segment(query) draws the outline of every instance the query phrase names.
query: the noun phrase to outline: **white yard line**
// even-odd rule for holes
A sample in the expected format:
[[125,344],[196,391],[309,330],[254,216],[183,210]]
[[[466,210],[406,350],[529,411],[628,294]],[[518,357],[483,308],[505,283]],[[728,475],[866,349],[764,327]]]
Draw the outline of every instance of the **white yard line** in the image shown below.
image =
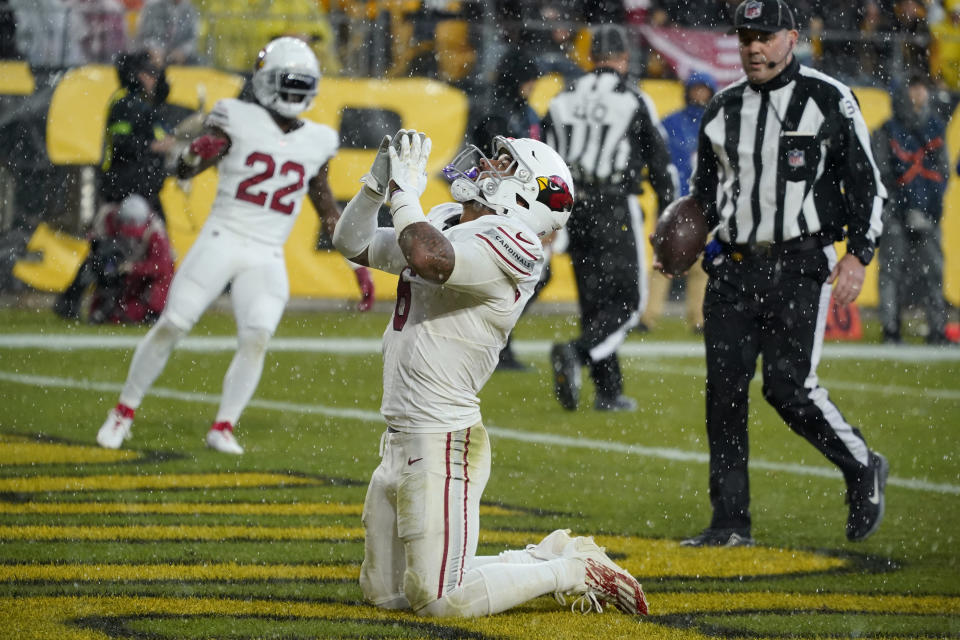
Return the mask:
[[[488,425],[488,432],[494,437],[524,442],[619,453],[686,463],[692,462],[704,464],[709,461],[706,453],[663,447],[649,447],[618,442],[532,432]],[[119,393],[123,385],[116,383],[22,374],[0,370],[0,382],[38,387],[64,388],[95,392]],[[383,423],[378,411],[336,408],[320,405],[253,399],[248,406],[284,412],[321,415],[377,423]],[[773,462],[755,458],[750,463],[751,468],[818,477],[839,478],[841,474],[833,468]],[[960,495],[960,485],[928,482],[922,479],[889,477],[889,484],[909,489],[941,494]],[[154,387],[149,395],[172,400],[216,405],[220,399],[218,395],[190,392]]]
[[[54,335],[32,334],[0,334],[0,349],[29,349],[59,351],[90,350],[133,350],[142,336]],[[868,360],[879,359],[911,363],[960,361],[960,348],[941,348],[920,346],[829,344],[824,347],[824,358],[839,360]],[[273,338],[268,348],[275,352],[302,352],[359,355],[381,353],[381,342],[380,338]],[[824,379],[822,385],[828,389],[903,395],[940,400],[960,400],[960,390],[875,384]],[[626,342],[618,352],[625,358],[649,358],[704,357],[703,344],[694,342],[646,343]],[[232,336],[204,337],[187,336],[177,346],[178,350],[197,352],[214,352],[229,351],[236,348],[236,338]],[[653,373],[698,376],[705,376],[705,368],[639,360],[632,360],[628,366]],[[550,343],[546,341],[521,341],[514,342],[516,352],[529,356],[538,355],[544,356],[549,353]]]
[[[883,360],[914,363],[931,362],[960,362],[960,347],[939,347],[894,345],[829,343],[824,346],[824,359]],[[59,351],[91,349],[133,349],[143,336],[118,336],[43,334],[0,334],[0,349],[37,349]],[[294,351],[345,354],[380,353],[381,338],[272,338],[268,349],[279,352]],[[617,352],[623,356],[666,357],[703,357],[704,349],[702,342],[644,342],[628,341]],[[220,351],[236,348],[236,338],[232,336],[202,337],[189,335],[178,344],[178,349],[201,352]],[[514,343],[517,352],[527,355],[546,355],[550,351],[551,342],[539,340],[519,340]]]

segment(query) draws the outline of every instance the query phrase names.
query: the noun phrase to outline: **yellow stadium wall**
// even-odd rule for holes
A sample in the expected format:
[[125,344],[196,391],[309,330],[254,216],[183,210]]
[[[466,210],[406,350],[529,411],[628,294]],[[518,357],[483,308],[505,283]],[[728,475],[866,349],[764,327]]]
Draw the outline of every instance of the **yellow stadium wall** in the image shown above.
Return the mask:
[[[307,117],[339,130],[342,108],[376,107],[397,112],[405,127],[427,131],[435,143],[428,171],[432,177],[423,200],[428,207],[448,199],[447,184],[438,173],[461,146],[467,122],[467,100],[463,93],[444,84],[424,79],[373,80],[326,77],[321,82],[321,93]],[[48,154],[55,164],[99,164],[108,99],[118,84],[112,67],[90,65],[68,71],[55,89],[50,107],[47,132]],[[292,295],[300,297],[358,298],[357,286],[346,263],[335,253],[315,250],[319,222],[308,200],[286,247]],[[169,178],[161,194],[172,240],[179,259],[185,255],[203,223],[216,191],[216,172],[212,169],[185,185]],[[205,68],[172,67],[167,71],[171,86],[170,102],[196,110],[203,96],[206,110],[218,99],[238,95],[243,81],[239,76]],[[945,293],[952,304],[960,304],[960,258],[951,249],[960,247],[960,190],[957,176],[952,176],[946,198],[943,232],[945,259]],[[331,185],[337,199],[348,200],[356,191],[359,179],[373,160],[373,151],[343,149],[331,163]],[[62,290],[65,269],[75,269],[83,258],[83,250],[71,244],[68,252],[58,251],[54,260],[20,270],[18,276],[39,289]],[[554,277],[540,296],[543,301],[575,302],[575,285],[567,256],[554,256]],[[649,80],[640,85],[653,98],[661,117],[683,106],[682,86],[676,81]],[[856,89],[869,128],[875,128],[890,116],[890,100],[885,90]],[[541,78],[530,101],[540,114],[563,85],[557,76]],[[876,305],[876,262],[869,267],[861,304]],[[375,273],[379,299],[392,299],[396,279],[388,274]],[[948,131],[948,145],[951,150],[960,148],[960,118],[952,118]],[[651,189],[639,199],[645,211],[653,212],[656,204]],[[32,93],[32,82],[21,78],[10,93]],[[652,216],[647,215],[647,232],[652,231]],[[64,255],[73,255],[74,261],[65,260]],[[56,241],[44,235],[44,242]]]

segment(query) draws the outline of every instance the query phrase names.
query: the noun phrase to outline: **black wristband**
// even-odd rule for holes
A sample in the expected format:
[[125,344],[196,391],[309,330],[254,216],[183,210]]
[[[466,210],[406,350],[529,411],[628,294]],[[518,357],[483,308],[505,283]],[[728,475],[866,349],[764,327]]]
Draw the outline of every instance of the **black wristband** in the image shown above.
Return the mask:
[[850,247],[848,245],[848,252],[853,254],[864,266],[868,266],[872,260],[874,255],[874,248],[870,246],[864,246],[856,248]]

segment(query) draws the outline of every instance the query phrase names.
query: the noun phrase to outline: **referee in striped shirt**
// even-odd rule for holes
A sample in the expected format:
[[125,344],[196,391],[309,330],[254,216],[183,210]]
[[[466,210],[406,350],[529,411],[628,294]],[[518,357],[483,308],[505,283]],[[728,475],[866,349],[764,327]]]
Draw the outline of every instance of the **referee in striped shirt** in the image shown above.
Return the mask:
[[[881,209],[886,193],[872,157],[867,128],[852,90],[833,78],[799,64],[793,54],[799,35],[790,9],[783,0],[747,0],[738,6],[734,21],[745,77],[714,96],[701,121],[697,168],[691,182],[691,195],[699,202],[716,233],[702,261],[709,278],[704,307],[707,368],[706,417],[710,454],[709,490],[713,513],[709,529],[681,543],[688,546],[732,546],[752,544],[748,473],[748,391],[758,356],[762,356],[763,395],[793,431],[805,438],[842,471],[846,482],[849,510],[845,534],[850,541],[864,540],[878,528],[884,511],[884,487],[889,468],[884,457],[870,450],[860,431],[846,420],[816,379],[830,294],[843,306],[856,300],[881,231]],[[846,253],[839,261],[833,243],[846,238]]]
[[653,102],[628,76],[631,46],[625,28],[608,24],[593,29],[590,56],[596,68],[578,79],[552,100],[542,125],[546,143],[558,151],[570,167],[577,190],[577,203],[566,226],[569,239],[568,249],[577,283],[581,336],[570,342],[554,344],[551,351],[556,396],[562,407],[572,411],[579,406],[581,366],[587,365],[596,390],[594,409],[602,411],[635,411],[636,401],[623,393],[623,379],[617,353],[630,330],[637,326],[646,305],[647,283],[643,214],[635,195],[642,192],[641,183],[648,178],[661,210],[673,200],[676,189],[676,175]]

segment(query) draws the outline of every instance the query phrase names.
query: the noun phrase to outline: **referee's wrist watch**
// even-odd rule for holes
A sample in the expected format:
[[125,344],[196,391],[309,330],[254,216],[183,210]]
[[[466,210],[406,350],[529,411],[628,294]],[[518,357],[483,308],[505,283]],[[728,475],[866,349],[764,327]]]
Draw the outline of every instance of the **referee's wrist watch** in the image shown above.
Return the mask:
[[848,252],[852,253],[865,267],[869,265],[874,255],[874,249],[871,247],[861,247],[856,249],[848,248]]

